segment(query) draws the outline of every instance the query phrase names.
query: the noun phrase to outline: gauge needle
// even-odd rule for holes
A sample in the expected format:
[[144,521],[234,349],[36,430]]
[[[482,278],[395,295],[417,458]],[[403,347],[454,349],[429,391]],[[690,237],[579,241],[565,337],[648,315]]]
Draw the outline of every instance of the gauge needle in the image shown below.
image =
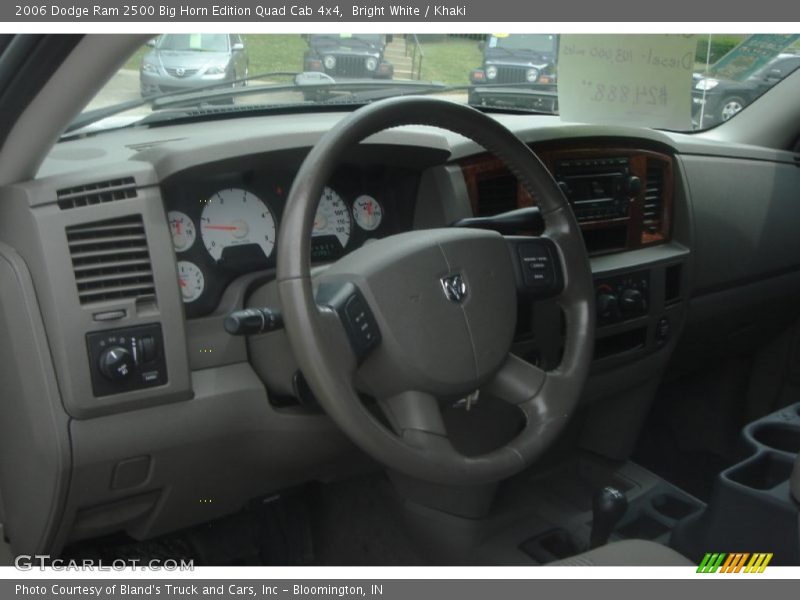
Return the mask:
[[228,231],[234,231],[238,229],[239,229],[239,227],[231,225],[232,226],[220,225],[204,225],[205,229],[210,229]]
[[180,278],[179,281],[180,286],[182,287],[186,287],[187,284],[186,283],[184,279]]
[[181,232],[181,223],[182,222],[178,221],[176,223],[176,232],[179,236]]

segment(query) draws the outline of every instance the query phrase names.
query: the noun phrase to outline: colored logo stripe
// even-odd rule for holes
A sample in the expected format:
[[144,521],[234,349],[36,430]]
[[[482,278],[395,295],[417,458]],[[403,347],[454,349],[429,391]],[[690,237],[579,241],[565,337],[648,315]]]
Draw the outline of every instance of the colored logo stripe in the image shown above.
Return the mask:
[[715,573],[719,570],[720,573],[763,573],[773,556],[773,553],[706,553],[696,572],[701,573]]
[[758,553],[753,555],[751,561],[745,569],[744,573],[763,573],[773,556],[773,553]]

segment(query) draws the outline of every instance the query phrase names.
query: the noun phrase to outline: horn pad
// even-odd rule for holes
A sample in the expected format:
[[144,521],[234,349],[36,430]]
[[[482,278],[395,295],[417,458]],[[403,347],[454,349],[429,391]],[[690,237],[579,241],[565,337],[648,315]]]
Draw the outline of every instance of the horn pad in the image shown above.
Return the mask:
[[441,396],[469,393],[487,381],[503,363],[512,343],[516,322],[516,289],[513,267],[508,247],[502,236],[495,232],[467,229],[432,229],[401,234],[373,242],[348,255],[333,265],[319,278],[320,282],[349,281],[357,285],[369,304],[381,332],[382,343],[367,359],[359,374],[359,386],[380,397],[413,389]]

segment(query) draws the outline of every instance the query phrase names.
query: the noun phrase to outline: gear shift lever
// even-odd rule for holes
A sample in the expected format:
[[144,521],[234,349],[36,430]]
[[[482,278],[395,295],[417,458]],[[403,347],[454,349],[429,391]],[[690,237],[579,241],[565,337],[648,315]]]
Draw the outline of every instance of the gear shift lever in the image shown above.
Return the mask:
[[626,513],[628,505],[626,495],[616,488],[607,485],[594,495],[592,504],[593,518],[590,539],[590,547],[595,548],[607,544],[612,531]]

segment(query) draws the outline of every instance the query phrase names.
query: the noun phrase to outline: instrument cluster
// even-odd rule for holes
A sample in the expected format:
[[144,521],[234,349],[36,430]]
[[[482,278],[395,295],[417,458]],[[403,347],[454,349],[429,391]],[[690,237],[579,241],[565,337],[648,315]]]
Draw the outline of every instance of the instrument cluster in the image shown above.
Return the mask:
[[[280,222],[294,175],[290,170],[276,170],[268,174],[256,169],[243,173],[215,173],[172,181],[163,186],[168,221],[177,260],[178,282],[188,318],[202,316],[214,311],[227,285],[237,277],[251,272],[275,267],[275,249]],[[410,227],[410,214],[406,216],[398,209],[400,196],[404,195],[404,178],[394,179],[394,175],[379,168],[351,168],[341,168],[322,192],[313,224],[311,254],[313,263],[331,262],[374,239],[395,233]]]

